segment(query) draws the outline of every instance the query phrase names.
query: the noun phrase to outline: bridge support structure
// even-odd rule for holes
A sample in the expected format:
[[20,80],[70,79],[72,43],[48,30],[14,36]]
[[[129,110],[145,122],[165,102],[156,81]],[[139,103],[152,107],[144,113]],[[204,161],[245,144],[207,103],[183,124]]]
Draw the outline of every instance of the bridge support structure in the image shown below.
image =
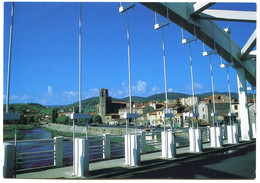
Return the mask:
[[228,143],[231,144],[235,144],[239,143],[238,128],[238,126],[236,125],[228,125],[227,127]]
[[111,145],[110,134],[103,134],[104,139],[103,142],[104,149],[103,156],[104,159],[111,159],[111,148],[110,150]]
[[236,67],[237,75],[238,92],[239,98],[239,105],[241,124],[240,123],[241,131],[241,140],[250,140],[252,139],[252,135],[250,122],[248,106],[247,95],[247,91],[245,75],[245,69],[241,67],[237,68]]
[[14,144],[9,143],[5,143],[4,146],[4,160],[3,173],[3,177],[6,178],[13,178],[14,174],[14,173],[15,163],[14,165],[15,159],[14,160],[15,154],[15,148]]
[[252,138],[254,138],[255,140],[256,136],[256,123],[252,123]]
[[175,134],[170,131],[165,131],[161,132],[162,151],[162,158],[168,159],[175,158],[176,158],[176,141]]
[[210,137],[211,147],[216,148],[223,147],[223,135],[222,126],[213,126],[215,127],[210,127]]
[[54,166],[58,167],[62,167],[63,165],[63,137],[54,137],[54,143],[55,141],[54,146]]
[[189,131],[189,137],[190,151],[193,152],[201,152],[203,151],[202,138],[201,130],[197,128],[198,129],[192,128],[190,128]]
[[140,165],[140,160],[141,162],[140,155],[140,135],[136,134],[127,134],[129,135],[125,135],[125,164],[129,166],[136,166]]
[[89,140],[87,139],[80,138],[76,138],[75,141],[75,152],[74,156],[75,164],[74,176],[82,177],[86,177],[89,176]]

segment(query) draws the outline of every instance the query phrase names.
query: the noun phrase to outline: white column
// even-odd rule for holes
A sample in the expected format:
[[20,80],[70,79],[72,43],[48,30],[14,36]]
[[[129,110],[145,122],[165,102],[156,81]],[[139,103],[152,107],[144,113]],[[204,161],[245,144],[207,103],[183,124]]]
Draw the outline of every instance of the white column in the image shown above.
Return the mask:
[[15,150],[15,146],[13,144],[5,143],[4,146],[4,160],[3,173],[3,177],[6,178],[13,178],[14,172],[14,162]]
[[238,126],[236,125],[228,125],[227,127],[228,139],[228,143],[233,144],[235,144],[239,142],[238,133]]
[[201,129],[195,129],[195,149],[196,147],[195,152],[202,152],[203,151],[203,147],[202,138]]
[[202,143],[202,137],[201,130],[197,128],[198,129],[192,128],[190,128],[189,131],[189,137],[190,151],[193,152],[202,152],[203,148]]
[[226,125],[222,125],[223,137],[223,139],[227,139],[227,126]]
[[210,127],[210,139],[211,147],[217,147],[216,136],[216,127]]
[[256,138],[256,123],[252,123],[252,138]]
[[176,156],[176,141],[175,134],[172,134],[172,131],[168,131],[164,132],[165,131],[161,132],[162,140],[161,138],[162,142],[162,157],[165,158],[175,158]]
[[88,139],[76,138],[75,141],[75,176],[81,177],[85,177],[89,175],[89,141]]
[[211,127],[210,130],[210,135],[211,147],[215,147],[215,148],[219,147],[223,147],[223,134],[222,127],[220,126],[216,127],[215,125],[215,127]]
[[54,160],[54,166],[58,167],[62,167],[63,165],[63,137],[54,137],[55,144],[54,145],[54,153],[55,151]]
[[143,131],[141,133],[141,152],[142,154],[146,153],[146,133],[147,132]]
[[[137,166],[139,165],[141,160],[140,157],[140,135],[135,135],[136,134],[132,135],[125,135],[125,164],[131,166]],[[128,144],[127,142],[128,140]]]
[[217,141],[217,147],[223,147],[223,133],[222,126],[217,126],[219,127],[216,127]]
[[190,150],[191,152],[195,152],[196,148],[196,146],[195,143],[196,145],[195,140],[195,129],[193,128],[189,128],[189,140]]
[[238,68],[236,68],[237,74],[238,93],[239,95],[239,105],[241,124],[240,123],[241,131],[241,139],[244,140],[251,140],[252,138],[251,130],[250,127],[250,123],[248,107],[247,94],[247,90],[245,76],[245,72],[244,68],[240,67]]
[[103,157],[105,159],[111,159],[111,147],[110,134],[103,134],[104,138],[103,143],[104,148]]

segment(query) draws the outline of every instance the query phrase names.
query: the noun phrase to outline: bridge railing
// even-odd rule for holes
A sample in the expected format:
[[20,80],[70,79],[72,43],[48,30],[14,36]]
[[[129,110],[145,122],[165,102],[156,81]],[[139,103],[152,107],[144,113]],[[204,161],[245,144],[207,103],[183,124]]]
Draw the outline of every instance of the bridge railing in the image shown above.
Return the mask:
[[[70,137],[56,137],[53,139],[23,140],[17,141],[16,152],[16,156],[13,158],[15,162],[15,166],[14,170],[18,172],[29,169],[33,169],[48,166],[54,166],[58,167],[72,164],[73,160],[73,139]],[[89,136],[89,159],[90,161],[106,159],[110,159],[116,157],[123,157],[125,149],[124,147],[125,143],[124,134],[105,134],[98,136]],[[142,154],[161,150],[161,132],[157,131],[149,131],[147,132],[142,132],[137,134],[142,136],[141,137],[140,145]],[[176,138],[176,147],[183,147],[189,145],[189,137],[188,130],[182,130],[176,130],[172,133],[174,133]],[[209,128],[201,128],[202,134],[203,143],[209,142]],[[14,146],[14,142],[8,142],[10,146],[10,143]],[[86,138],[84,137],[78,137],[81,138]]]

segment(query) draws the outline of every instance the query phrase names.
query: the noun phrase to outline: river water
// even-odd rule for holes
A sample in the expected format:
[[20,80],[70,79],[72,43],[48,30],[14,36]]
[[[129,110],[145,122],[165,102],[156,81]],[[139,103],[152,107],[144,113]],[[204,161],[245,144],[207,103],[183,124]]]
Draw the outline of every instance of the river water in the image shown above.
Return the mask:
[[[44,130],[39,127],[29,130],[20,130],[25,134],[23,138],[17,142],[17,170],[40,167],[45,166],[52,166],[54,163],[53,156],[54,158],[54,150],[53,137],[60,136],[48,131]],[[73,162],[73,150],[72,139],[66,139],[63,143],[64,158],[63,159],[64,164],[69,164]],[[97,159],[102,159],[103,156],[102,151],[103,153],[102,147],[90,147],[90,151],[94,151],[99,153],[91,154],[91,152],[89,156],[90,160]],[[97,141],[95,142],[91,141],[90,146],[102,145],[102,141]],[[124,153],[123,151],[119,152],[112,152],[111,156],[123,155]],[[47,140],[36,140],[38,139],[49,139]]]
[[21,139],[24,140],[28,140],[43,139],[49,139],[54,137],[56,135],[48,131],[41,129],[43,128],[36,127],[38,128],[34,128],[30,130],[19,130],[21,131],[26,135]]

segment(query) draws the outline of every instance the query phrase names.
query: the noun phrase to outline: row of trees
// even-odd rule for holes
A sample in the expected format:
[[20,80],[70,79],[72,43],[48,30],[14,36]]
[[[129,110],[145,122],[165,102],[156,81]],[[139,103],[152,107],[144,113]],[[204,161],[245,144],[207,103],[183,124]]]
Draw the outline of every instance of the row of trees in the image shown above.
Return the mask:
[[[57,108],[54,108],[52,111],[50,122],[60,124],[68,124],[72,125],[73,121],[70,118],[70,117],[64,115],[58,116],[58,112]],[[98,124],[102,123],[102,120],[100,116],[96,114],[97,115],[90,116],[90,119],[87,119],[87,122],[88,124],[93,123],[98,123]],[[81,126],[85,126],[86,124],[86,120],[80,119],[81,120],[76,120],[76,125]]]

